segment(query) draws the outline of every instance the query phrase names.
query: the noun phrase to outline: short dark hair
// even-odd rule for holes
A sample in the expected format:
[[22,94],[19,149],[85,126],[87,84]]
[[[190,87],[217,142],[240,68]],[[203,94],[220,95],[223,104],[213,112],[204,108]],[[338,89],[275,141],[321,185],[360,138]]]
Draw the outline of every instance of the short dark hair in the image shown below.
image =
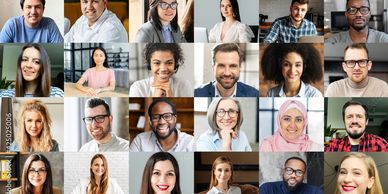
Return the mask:
[[309,4],[309,0],[292,0],[291,5],[291,7],[294,3],[305,4]]
[[240,66],[243,60],[243,54],[238,44],[236,43],[226,43],[222,44],[219,44],[214,47],[213,46],[212,53],[213,64],[215,64],[215,57],[218,51],[219,52],[234,52],[234,51],[238,53],[239,57],[239,64]]
[[348,49],[362,49],[366,52],[368,59],[369,57],[369,53],[368,48],[367,48],[365,43],[355,43],[348,45],[344,50],[344,57]]
[[[20,0],[20,4],[22,11],[23,9],[25,0]],[[45,0],[40,0],[43,6],[43,10],[45,7]]]
[[159,103],[163,102],[168,104],[171,108],[173,112],[173,114],[176,114],[177,113],[176,109],[176,105],[173,102],[166,98],[158,98],[152,102],[148,108],[148,114],[151,118],[152,114],[152,111],[154,106]]
[[278,84],[283,82],[284,78],[282,74],[282,63],[287,54],[294,52],[298,54],[302,57],[303,61],[303,72],[301,78],[302,81],[306,83],[313,83],[317,82],[321,80],[323,75],[321,56],[317,50],[312,44],[306,43],[293,43],[281,44],[275,43],[273,44],[269,44],[265,50],[262,56],[261,63],[261,69],[264,76],[264,80],[271,80]]
[[182,66],[184,62],[183,52],[179,44],[173,43],[147,43],[145,47],[143,53],[146,64],[148,70],[151,70],[151,58],[153,53],[157,51],[170,51],[173,55],[175,64],[174,69],[176,73],[181,65]]
[[[157,27],[157,29],[161,30],[162,29],[162,25],[160,21],[157,6],[158,8],[159,2],[162,0],[152,0],[150,4],[150,7],[148,15],[148,20],[151,21],[152,24]],[[178,21],[178,7],[176,10],[176,14],[175,16],[170,23],[173,30],[173,31],[177,32],[179,28]]]
[[[351,0],[347,0],[346,5],[347,9],[348,7],[348,2]],[[370,4],[369,0],[364,0],[367,1],[369,6],[370,6]]]
[[285,167],[287,163],[291,160],[297,160],[301,161],[304,165],[305,171],[307,166],[305,161],[299,157],[293,156],[295,157],[291,157],[286,160],[284,164]]
[[[233,16],[237,21],[241,22],[241,18],[239,12],[239,8],[238,1],[236,0],[229,0],[231,4],[233,11],[234,16],[233,14]],[[225,21],[225,17],[222,14],[223,13],[220,13],[221,15],[222,21]],[[220,0],[220,7],[221,5],[222,0]]]
[[109,68],[108,61],[108,57],[106,52],[104,48],[100,47],[96,47],[92,52],[92,54],[90,60],[91,61],[90,66],[91,68],[96,66],[96,64],[93,58],[94,54],[97,50],[101,50],[104,54],[105,55],[105,59],[103,63],[103,66],[107,68]]
[[360,102],[352,100],[351,100],[347,102],[343,105],[342,112],[343,120],[345,120],[345,111],[347,107],[351,106],[355,106],[358,105],[363,107],[361,108],[363,108],[365,112],[365,117],[367,121],[369,119],[368,110],[367,106],[363,104]]
[[111,115],[110,113],[110,109],[108,103],[104,100],[100,98],[92,98],[88,99],[85,103],[85,108],[93,108],[98,106],[103,105],[106,111],[106,114]]

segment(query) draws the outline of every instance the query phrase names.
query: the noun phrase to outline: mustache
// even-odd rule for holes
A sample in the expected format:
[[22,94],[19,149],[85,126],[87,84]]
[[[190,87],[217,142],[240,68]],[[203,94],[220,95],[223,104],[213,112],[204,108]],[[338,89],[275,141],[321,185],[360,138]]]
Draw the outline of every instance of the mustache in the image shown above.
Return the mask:
[[360,127],[362,126],[357,122],[353,122],[349,125],[351,126],[355,126]]

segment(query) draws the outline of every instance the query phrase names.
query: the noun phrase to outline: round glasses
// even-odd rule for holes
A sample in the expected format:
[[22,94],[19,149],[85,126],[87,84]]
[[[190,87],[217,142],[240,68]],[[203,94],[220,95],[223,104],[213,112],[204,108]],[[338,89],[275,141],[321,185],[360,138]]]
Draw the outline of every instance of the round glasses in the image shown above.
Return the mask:
[[176,2],[171,3],[171,4],[164,2],[160,2],[159,5],[163,10],[167,10],[169,7],[173,10],[177,10],[176,9],[178,5],[178,3]]
[[105,121],[105,117],[110,116],[107,114],[105,115],[99,115],[92,117],[87,117],[83,118],[83,120],[86,124],[90,124],[94,121],[93,120],[98,123],[103,123]]
[[225,113],[228,113],[229,117],[233,118],[236,117],[239,112],[239,111],[231,109],[230,109],[227,111],[223,109],[218,109],[220,110],[216,110],[216,113],[218,117],[223,117],[227,114]]
[[170,113],[165,113],[163,114],[155,114],[151,116],[151,121],[153,122],[157,122],[162,118],[166,121],[171,121],[172,119],[175,115],[176,114]]
[[361,59],[359,60],[345,60],[344,62],[348,68],[354,68],[357,63],[359,67],[366,67],[369,61],[368,59]]
[[365,6],[363,6],[358,8],[354,7],[351,7],[347,9],[347,13],[351,15],[355,15],[357,12],[358,10],[362,15],[366,15],[370,12],[370,8]]
[[295,175],[299,177],[303,176],[304,172],[301,170],[295,170],[289,167],[286,167],[285,169],[285,173],[288,175],[292,175],[295,171]]

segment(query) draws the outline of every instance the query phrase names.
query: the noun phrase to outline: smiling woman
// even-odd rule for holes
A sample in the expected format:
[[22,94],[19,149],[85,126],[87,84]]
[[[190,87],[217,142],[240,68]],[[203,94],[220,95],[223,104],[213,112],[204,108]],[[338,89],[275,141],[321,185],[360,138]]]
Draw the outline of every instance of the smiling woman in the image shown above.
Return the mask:
[[230,158],[229,158],[225,156],[220,156],[214,160],[212,167],[212,171],[211,180],[207,194],[217,194],[221,193],[236,194],[241,194],[241,190],[240,188],[236,186],[232,186],[233,182],[234,173],[233,170],[233,164]]

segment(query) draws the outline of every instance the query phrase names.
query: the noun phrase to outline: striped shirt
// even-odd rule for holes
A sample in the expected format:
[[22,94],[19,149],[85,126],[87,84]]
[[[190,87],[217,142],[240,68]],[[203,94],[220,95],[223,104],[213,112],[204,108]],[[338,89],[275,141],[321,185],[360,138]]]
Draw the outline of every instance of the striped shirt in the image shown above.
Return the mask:
[[298,42],[300,37],[305,36],[315,36],[317,35],[317,31],[315,25],[310,21],[306,19],[303,19],[299,28],[295,28],[292,23],[290,16],[284,16],[286,17],[282,17],[275,20],[272,25],[270,31],[266,36],[264,40],[265,43],[271,43],[275,42],[286,43],[296,43]]
[[[64,95],[64,93],[60,88],[52,86],[50,88],[50,97],[63,97]],[[4,90],[0,92],[0,97],[15,97],[15,90],[13,89],[7,89],[9,90]],[[25,94],[24,97],[33,97],[33,95],[31,94]]]
[[[359,152],[384,152],[388,151],[388,142],[384,139],[378,136],[371,134],[365,133],[360,139],[357,150]],[[347,136],[346,138],[337,139],[333,139],[329,144],[325,146],[325,152],[350,152],[352,147]]]

